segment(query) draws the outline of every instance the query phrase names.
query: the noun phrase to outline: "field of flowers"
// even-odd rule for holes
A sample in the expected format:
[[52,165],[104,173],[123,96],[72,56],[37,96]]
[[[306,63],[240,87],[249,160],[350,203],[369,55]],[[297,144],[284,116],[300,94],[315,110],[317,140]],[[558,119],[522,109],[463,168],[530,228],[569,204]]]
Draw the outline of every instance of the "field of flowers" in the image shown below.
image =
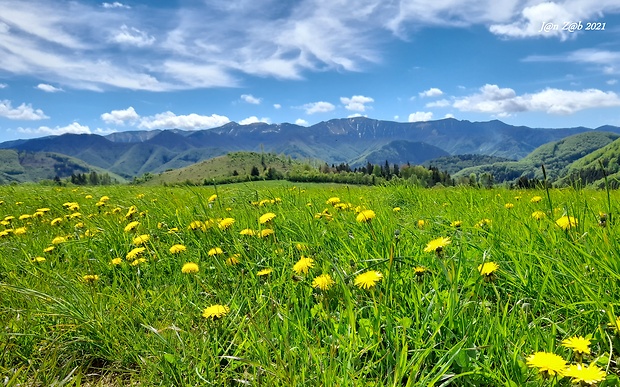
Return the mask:
[[7,386],[242,385],[286,386],[524,386],[619,385],[620,346],[620,242],[616,220],[620,193],[582,190],[518,191],[463,188],[423,189],[412,187],[354,187],[273,182],[192,188],[147,188],[121,186],[98,188],[0,186],[0,382]]

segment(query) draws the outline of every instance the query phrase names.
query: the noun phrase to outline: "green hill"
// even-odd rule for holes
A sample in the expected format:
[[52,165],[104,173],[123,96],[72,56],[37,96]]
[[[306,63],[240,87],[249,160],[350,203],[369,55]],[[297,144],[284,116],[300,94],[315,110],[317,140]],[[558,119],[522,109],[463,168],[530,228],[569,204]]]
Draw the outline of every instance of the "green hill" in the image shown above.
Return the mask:
[[0,184],[6,184],[14,182],[20,183],[25,182],[35,182],[47,179],[52,180],[57,176],[60,178],[65,178],[75,174],[82,174],[94,171],[99,174],[108,173],[112,179],[116,179],[119,182],[125,182],[123,178],[104,169],[92,166],[81,160],[64,155],[48,152],[30,152],[2,149],[0,152]]
[[613,133],[593,131],[570,136],[562,140],[545,144],[537,148],[520,161],[502,162],[466,168],[456,173],[454,177],[465,177],[471,174],[479,175],[485,173],[492,174],[495,182],[513,181],[523,176],[530,178],[543,179],[541,165],[545,165],[548,179],[554,181],[567,174],[569,165],[579,159],[593,152],[602,148],[616,140],[619,136]]
[[452,175],[463,169],[477,166],[503,162],[509,162],[513,160],[502,157],[474,154],[467,154],[463,155],[446,156],[437,158],[424,162],[423,166],[428,167],[432,166],[438,168],[439,170],[447,172]]
[[599,187],[604,187],[604,173],[601,164],[608,175],[608,180],[611,186],[615,188],[620,187],[620,138],[613,142],[577,160],[569,165],[565,176],[559,180],[559,184],[566,185],[578,184],[583,185],[593,185]]
[[382,164],[387,160],[392,164],[396,163],[400,165],[409,163],[414,164],[420,164],[428,160],[449,155],[447,152],[435,146],[421,142],[414,142],[403,140],[396,140],[384,145],[379,148],[363,154],[352,160],[350,164],[354,166],[364,165],[368,162],[375,164]]
[[183,168],[171,170],[158,174],[152,176],[146,183],[150,185],[169,184],[181,184],[186,183],[201,184],[205,181],[218,180],[244,181],[249,179],[254,166],[258,171],[259,175],[264,176],[269,173],[280,174],[282,175],[300,164],[289,157],[278,156],[272,153],[240,152],[234,152],[199,162]]

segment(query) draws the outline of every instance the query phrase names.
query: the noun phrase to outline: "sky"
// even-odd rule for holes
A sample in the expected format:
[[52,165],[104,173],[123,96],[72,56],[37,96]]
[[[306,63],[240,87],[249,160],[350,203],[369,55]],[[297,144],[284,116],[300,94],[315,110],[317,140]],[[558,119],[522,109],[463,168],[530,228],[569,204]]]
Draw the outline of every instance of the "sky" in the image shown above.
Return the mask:
[[166,129],[198,130],[218,127],[232,121],[242,124],[257,122],[290,123],[306,126],[332,119],[358,116],[402,122],[427,121],[449,118],[473,121],[501,120],[509,124],[543,128],[620,126],[620,0],[565,0],[561,1],[483,0],[129,0],[104,2],[89,0],[0,0],[0,141],[73,133],[109,134],[116,131]]

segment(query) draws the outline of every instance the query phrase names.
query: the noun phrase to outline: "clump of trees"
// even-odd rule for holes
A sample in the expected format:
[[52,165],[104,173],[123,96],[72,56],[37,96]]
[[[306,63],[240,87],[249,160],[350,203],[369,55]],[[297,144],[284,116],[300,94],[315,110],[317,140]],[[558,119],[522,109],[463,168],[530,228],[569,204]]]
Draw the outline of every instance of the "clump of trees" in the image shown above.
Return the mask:
[[84,173],[72,174],[70,175],[69,180],[72,184],[77,185],[109,185],[118,183],[116,179],[112,179],[108,173],[99,174],[95,171],[91,171],[89,174]]

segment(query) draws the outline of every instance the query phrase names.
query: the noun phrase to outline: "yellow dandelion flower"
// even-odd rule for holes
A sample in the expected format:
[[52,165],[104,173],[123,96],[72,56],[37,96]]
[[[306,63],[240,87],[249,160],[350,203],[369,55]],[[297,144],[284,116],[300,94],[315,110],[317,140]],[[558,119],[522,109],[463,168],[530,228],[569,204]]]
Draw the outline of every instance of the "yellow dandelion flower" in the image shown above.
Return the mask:
[[540,196],[533,196],[530,200],[531,203],[538,203],[542,201],[542,197]]
[[136,229],[140,224],[140,222],[136,221],[132,221],[124,228],[124,232],[130,232]]
[[492,223],[492,220],[487,218],[483,218],[485,219],[482,219],[474,226],[480,228],[484,228],[488,226]]
[[360,211],[356,218],[356,221],[361,223],[366,222],[371,222],[376,216],[375,212],[372,210],[362,210],[364,211]]
[[39,256],[38,256],[33,259],[33,262],[41,263],[46,261],[46,258]]
[[49,223],[53,226],[55,226],[59,224],[63,221],[63,218],[56,218],[54,219]]
[[145,197],[145,194],[141,193],[140,193],[136,195],[136,199],[141,199]]
[[293,271],[298,274],[307,274],[310,268],[314,266],[314,260],[311,258],[302,256],[298,261],[293,267]]
[[271,229],[263,229],[265,230],[261,230],[260,235],[261,238],[265,238],[269,236],[274,234],[274,231]]
[[541,220],[545,218],[546,216],[546,214],[542,211],[534,211],[531,215],[531,217],[537,220]]
[[100,275],[85,275],[82,277],[82,281],[84,282],[91,283],[98,281],[100,277],[98,276]]
[[188,227],[188,229],[195,230],[201,229],[205,230],[206,228],[203,222],[199,220],[193,220]]
[[5,237],[9,235],[10,235],[10,231],[8,230],[3,230],[5,231],[0,231],[0,237]]
[[334,205],[340,203],[340,198],[336,197],[330,197],[326,202],[326,204]]
[[48,253],[52,252],[55,248],[55,246],[50,246],[45,248],[44,247],[43,252]]
[[309,248],[307,244],[297,243],[296,242],[295,249],[299,251],[307,251]]
[[384,276],[378,271],[371,270],[364,273],[360,274],[356,277],[354,281],[354,285],[362,289],[369,289],[375,286],[378,281]]
[[510,209],[514,208],[514,204],[512,203],[506,203],[505,206],[506,209]]
[[145,234],[137,236],[133,239],[132,244],[138,246],[142,245],[149,241],[151,235]]
[[37,212],[41,212],[45,213],[50,211],[50,208],[40,208],[35,211]]
[[422,266],[416,266],[414,269],[414,273],[418,276],[424,275],[427,271],[427,268]]
[[109,197],[104,195],[105,196],[102,196],[99,200],[99,201],[104,202],[106,202],[110,200],[110,198]]
[[43,217],[45,214],[45,213],[40,211],[36,211],[32,216],[32,217],[37,218]]
[[566,361],[561,357],[557,355],[552,353],[542,352],[537,352],[527,357],[527,364],[529,367],[536,368],[542,373],[546,374],[550,376],[558,375],[562,376],[566,368]]
[[79,222],[75,224],[74,228],[76,229],[80,229],[85,227],[85,226],[83,222]]
[[223,250],[219,247],[213,247],[215,248],[211,248],[208,252],[209,257],[210,256],[214,256],[218,255],[223,254]]
[[578,219],[575,218],[571,216],[563,216],[557,220],[556,221],[556,225],[557,225],[563,230],[567,230],[578,225]]
[[146,248],[144,247],[139,247],[132,249],[128,254],[127,252],[126,259],[129,260],[134,260],[146,250]]
[[401,208],[399,207],[394,207],[393,209],[393,213],[394,211],[395,213],[401,211]]
[[330,287],[335,284],[335,282],[329,274],[323,274],[314,278],[312,285],[313,288],[317,288],[324,291],[329,290]]
[[97,207],[102,207],[106,205],[106,202],[100,201],[99,200],[96,204]]
[[85,199],[92,199],[93,197],[93,196],[89,194],[85,196]]
[[210,203],[214,202],[217,198],[218,196],[215,194],[211,195],[208,199],[209,204]]
[[424,228],[425,224],[425,221],[421,219],[417,221],[417,225],[419,229]]
[[611,323],[608,323],[608,327],[612,328],[616,330],[616,332],[620,332],[620,317],[616,317],[615,321]]
[[121,212],[123,210],[119,207],[115,207],[112,211],[113,214],[116,214]]
[[4,219],[5,222],[10,222],[15,219],[15,217],[11,215],[7,216]]
[[257,276],[266,276],[272,273],[273,271],[273,269],[271,268],[265,268],[267,269],[260,270],[257,274]]
[[254,236],[255,234],[254,230],[250,229],[251,228],[248,228],[241,230],[239,234],[241,235],[250,236]]
[[237,253],[238,254],[234,254],[231,256],[226,260],[226,264],[229,266],[233,266],[238,264],[239,262],[240,264],[240,259],[241,255]]
[[131,263],[132,266],[136,266],[146,262],[148,260],[145,258],[139,258],[137,259],[136,259],[132,262]]
[[183,265],[181,271],[183,272],[181,273],[190,274],[196,273],[199,271],[199,267],[198,264],[192,262],[188,262]]
[[26,220],[31,218],[33,216],[29,214],[24,214],[19,216],[19,220]]
[[590,339],[587,339],[581,336],[576,336],[568,338],[562,341],[562,346],[571,349],[576,352],[582,354],[590,354]]
[[132,217],[132,216],[138,212],[138,210],[136,206],[131,206],[128,210],[128,211],[125,216],[126,219],[128,219]]
[[27,229],[25,228],[27,227],[20,227],[18,228],[17,228],[13,231],[14,235],[21,235],[26,234]]
[[449,237],[441,237],[430,241],[427,245],[424,250],[424,252],[441,252],[443,248],[451,243],[451,241]]
[[462,223],[462,221],[460,220],[454,220],[456,221],[452,221],[450,225],[451,227],[455,227],[456,228],[461,227]]
[[225,316],[230,312],[230,308],[228,307],[229,306],[216,304],[217,305],[214,305],[210,306],[203,311],[202,316],[206,318],[209,318],[213,320],[219,319]]
[[571,377],[573,383],[580,383],[590,385],[597,383],[605,379],[606,375],[605,371],[598,367],[596,364],[593,363],[585,367],[583,364],[573,364],[569,366],[563,373],[564,376]]
[[122,258],[118,257],[113,259],[110,262],[111,265],[116,266],[121,264],[122,262]]
[[67,238],[62,236],[58,236],[54,238],[51,243],[54,245],[60,244],[66,242],[67,240]]
[[276,214],[272,213],[266,213],[262,215],[261,215],[259,219],[259,223],[262,224],[268,223],[269,222],[276,218]]
[[82,216],[81,213],[77,212],[73,213],[68,217],[71,219],[78,218]]
[[499,265],[494,262],[486,262],[478,266],[478,270],[482,276],[489,276],[493,274],[499,269]]
[[187,250],[186,246],[185,246],[181,244],[176,244],[172,246],[171,246],[169,250],[171,254],[177,254],[183,252]]
[[218,225],[221,230],[225,230],[231,227],[235,221],[233,218],[225,218],[221,220]]

